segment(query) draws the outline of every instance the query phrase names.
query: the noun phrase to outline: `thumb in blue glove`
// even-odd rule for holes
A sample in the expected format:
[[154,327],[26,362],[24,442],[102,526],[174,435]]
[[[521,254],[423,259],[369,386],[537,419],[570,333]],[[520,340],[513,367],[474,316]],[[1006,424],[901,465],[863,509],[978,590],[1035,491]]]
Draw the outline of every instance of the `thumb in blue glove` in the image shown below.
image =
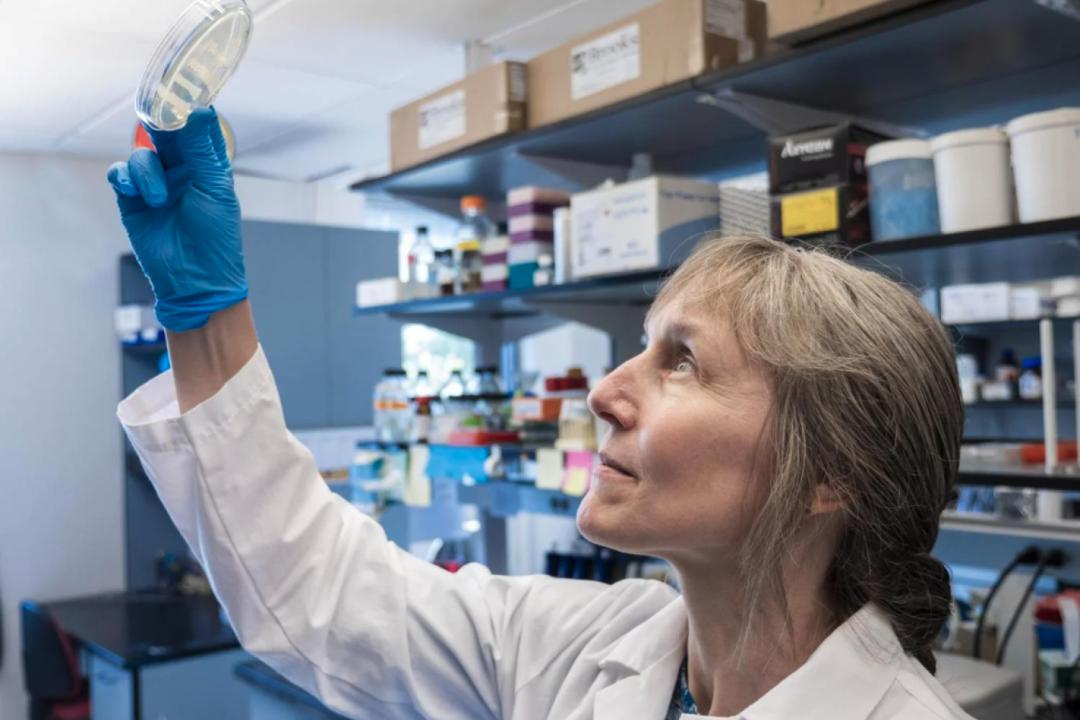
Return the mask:
[[108,169],[108,179],[116,193],[122,220],[136,257],[154,292],[156,315],[164,328],[177,332],[204,327],[212,314],[245,300],[248,294],[242,251],[239,204],[234,189],[232,172],[217,114],[212,108],[196,110],[182,129],[170,132],[149,130],[157,151],[137,149],[126,162],[117,162]]

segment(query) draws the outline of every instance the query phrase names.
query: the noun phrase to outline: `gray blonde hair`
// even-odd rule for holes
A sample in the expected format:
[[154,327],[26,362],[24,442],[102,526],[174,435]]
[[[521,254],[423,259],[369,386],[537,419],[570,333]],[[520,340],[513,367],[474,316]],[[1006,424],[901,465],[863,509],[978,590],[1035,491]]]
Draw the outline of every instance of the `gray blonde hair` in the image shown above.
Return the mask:
[[746,580],[744,640],[755,626],[753,610],[765,603],[781,608],[791,627],[780,565],[805,519],[818,484],[827,483],[840,501],[842,518],[838,545],[827,578],[834,622],[841,623],[869,601],[885,610],[905,651],[934,673],[932,646],[950,612],[951,597],[948,571],[930,553],[936,540],[940,515],[949,499],[957,473],[963,418],[952,343],[943,326],[900,284],[820,251],[800,248],[762,237],[728,237],[705,241],[662,287],[650,313],[676,297],[728,319],[744,354],[768,375],[773,399],[759,451],[758,471],[767,485],[762,506],[749,531],[740,559]]

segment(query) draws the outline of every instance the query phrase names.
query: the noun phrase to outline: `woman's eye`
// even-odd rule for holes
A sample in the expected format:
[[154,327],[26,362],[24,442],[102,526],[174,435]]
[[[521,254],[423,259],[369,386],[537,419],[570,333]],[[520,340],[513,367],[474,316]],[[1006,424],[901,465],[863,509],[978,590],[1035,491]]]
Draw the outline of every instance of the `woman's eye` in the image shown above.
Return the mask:
[[691,359],[687,356],[683,356],[677,360],[673,368],[675,372],[694,372],[695,367]]

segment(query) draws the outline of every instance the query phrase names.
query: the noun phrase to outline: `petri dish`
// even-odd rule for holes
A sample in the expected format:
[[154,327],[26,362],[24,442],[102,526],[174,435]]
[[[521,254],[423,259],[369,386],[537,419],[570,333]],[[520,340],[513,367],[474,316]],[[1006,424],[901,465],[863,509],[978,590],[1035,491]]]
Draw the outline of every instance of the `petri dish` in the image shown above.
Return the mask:
[[249,44],[253,27],[253,15],[244,0],[196,0],[183,13],[157,48],[146,69],[136,96],[135,109],[140,120],[152,129],[168,131],[182,128],[193,111],[210,105],[240,64]]

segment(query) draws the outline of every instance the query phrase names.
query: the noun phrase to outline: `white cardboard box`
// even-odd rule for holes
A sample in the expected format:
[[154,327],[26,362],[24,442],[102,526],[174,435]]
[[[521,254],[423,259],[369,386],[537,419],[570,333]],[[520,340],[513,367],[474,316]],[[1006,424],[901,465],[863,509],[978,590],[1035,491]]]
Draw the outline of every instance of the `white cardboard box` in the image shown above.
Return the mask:
[[577,194],[571,197],[571,275],[575,278],[673,266],[687,257],[701,234],[717,227],[719,215],[718,185],[674,177],[655,176],[639,180]]
[[1006,282],[946,286],[941,288],[941,319],[944,324],[955,324],[1009,320],[1010,316],[1010,284]]
[[403,283],[396,276],[371,280],[361,281],[356,284],[356,307],[365,307],[383,305],[434,296],[434,289],[414,284]]

